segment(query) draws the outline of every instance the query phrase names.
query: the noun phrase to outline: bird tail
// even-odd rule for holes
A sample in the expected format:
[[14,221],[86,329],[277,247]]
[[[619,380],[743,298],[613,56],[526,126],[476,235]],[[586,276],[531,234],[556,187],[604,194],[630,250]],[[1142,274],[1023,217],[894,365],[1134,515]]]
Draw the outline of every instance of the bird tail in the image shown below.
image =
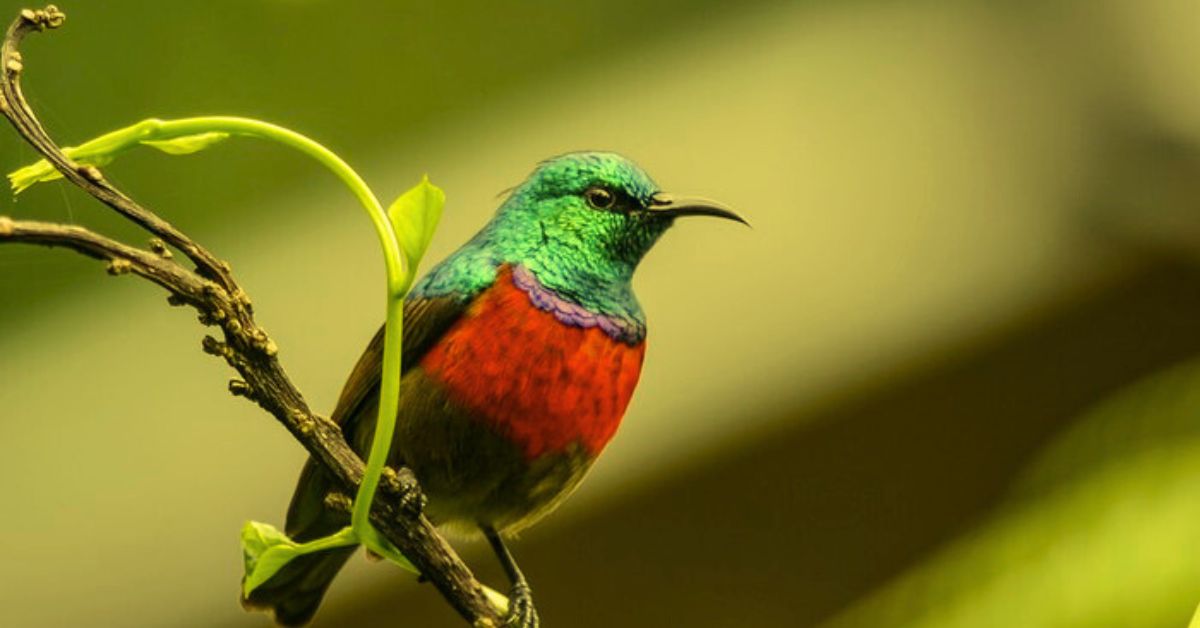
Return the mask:
[[[331,582],[354,551],[355,546],[301,556],[291,561],[247,596],[243,595],[241,604],[248,609],[270,611],[277,623],[284,626],[301,626],[311,620]],[[302,471],[288,512],[286,530],[289,536],[296,541],[304,542],[332,534],[348,524],[348,518],[326,507],[324,499],[333,485],[327,473],[310,459]]]

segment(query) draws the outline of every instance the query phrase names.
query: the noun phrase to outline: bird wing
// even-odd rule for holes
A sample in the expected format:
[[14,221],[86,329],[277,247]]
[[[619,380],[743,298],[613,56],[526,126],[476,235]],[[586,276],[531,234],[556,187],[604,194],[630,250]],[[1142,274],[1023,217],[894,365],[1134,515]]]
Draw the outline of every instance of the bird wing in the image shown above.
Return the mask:
[[[409,298],[404,304],[404,324],[401,373],[405,372],[420,361],[425,354],[462,315],[470,305],[473,300],[453,297]],[[336,423],[343,424],[348,417],[352,417],[363,403],[376,395],[381,379],[384,336],[384,329],[382,325],[370,342],[351,373],[343,389],[332,416]]]
[[[346,524],[345,515],[327,510],[324,499],[335,484],[319,464],[310,458],[303,468],[288,511],[286,531],[295,540],[306,541],[330,534]],[[416,364],[469,307],[473,300],[468,298],[440,297],[436,298],[408,298],[404,306],[404,326],[402,360],[402,373]],[[356,364],[343,389],[331,419],[340,425],[352,446],[356,441],[355,434],[362,419],[363,404],[374,404],[381,380],[384,331],[382,325]]]

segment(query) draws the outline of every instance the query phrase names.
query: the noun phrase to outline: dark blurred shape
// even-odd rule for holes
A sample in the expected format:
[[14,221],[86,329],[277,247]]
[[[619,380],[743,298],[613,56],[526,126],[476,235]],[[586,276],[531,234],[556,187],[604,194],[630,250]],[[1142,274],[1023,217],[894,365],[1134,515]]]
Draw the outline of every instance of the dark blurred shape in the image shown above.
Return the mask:
[[1096,233],[1107,240],[1127,247],[1139,253],[1155,257],[1168,256],[1200,264],[1200,144],[1197,139],[1162,129],[1129,128],[1125,125],[1148,124],[1144,118],[1133,117],[1117,120],[1098,156],[1098,163],[1085,210]]

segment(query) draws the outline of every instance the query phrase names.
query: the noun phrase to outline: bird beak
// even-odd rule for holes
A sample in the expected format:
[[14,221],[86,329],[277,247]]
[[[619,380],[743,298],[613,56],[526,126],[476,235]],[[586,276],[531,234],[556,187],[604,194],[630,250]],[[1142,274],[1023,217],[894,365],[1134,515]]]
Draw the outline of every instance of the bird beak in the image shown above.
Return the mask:
[[681,216],[711,216],[735,221],[750,226],[747,221],[729,208],[715,201],[696,197],[678,197],[664,193],[656,193],[651,198],[648,206],[645,211],[650,214],[655,215],[676,217]]

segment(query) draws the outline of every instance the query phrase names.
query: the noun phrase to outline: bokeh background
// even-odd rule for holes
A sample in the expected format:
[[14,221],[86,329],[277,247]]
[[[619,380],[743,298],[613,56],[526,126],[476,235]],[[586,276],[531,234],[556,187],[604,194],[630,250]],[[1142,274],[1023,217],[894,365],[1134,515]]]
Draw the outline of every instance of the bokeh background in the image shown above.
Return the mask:
[[[26,43],[26,90],[54,136],[67,145],[143,118],[222,113],[263,118],[303,131],[341,153],[388,199],[429,173],[450,197],[430,258],[440,259],[484,222],[505,190],[546,156],[586,147],[616,150],[639,160],[667,190],[718,198],[746,213],[756,228],[700,220],[681,223],[648,257],[635,283],[652,323],[644,378],[619,434],[577,496],[515,544],[548,626],[1183,627],[1200,598],[1200,5],[1193,0],[1048,0],[1044,2],[591,0],[510,3],[305,1],[63,2],[66,28]],[[267,626],[237,606],[239,526],[248,518],[280,523],[303,452],[268,416],[223,391],[228,368],[199,351],[200,327],[154,288],[66,252],[0,246],[0,626]],[[292,374],[317,407],[327,409],[381,316],[381,264],[370,227],[346,191],[316,165],[277,147],[238,140],[187,158],[140,151],[105,169],[110,178],[234,263]],[[393,568],[356,559],[330,592],[316,626],[457,626],[434,591]],[[143,238],[74,190],[55,182],[0,201],[0,215],[79,222],[137,242]],[[32,159],[30,150],[0,132],[0,167],[6,172]],[[504,584],[483,546],[461,543],[469,561],[496,587]],[[22,5],[0,0],[4,22]]]

